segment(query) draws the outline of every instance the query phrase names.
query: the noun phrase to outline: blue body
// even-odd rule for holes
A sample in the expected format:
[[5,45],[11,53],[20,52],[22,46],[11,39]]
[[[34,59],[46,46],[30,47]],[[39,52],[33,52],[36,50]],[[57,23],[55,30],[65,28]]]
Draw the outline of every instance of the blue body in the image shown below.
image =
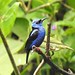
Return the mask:
[[32,50],[33,45],[36,45],[34,46],[39,47],[43,41],[45,36],[45,30],[43,26],[42,25],[43,20],[37,19],[35,20],[33,20],[32,25],[32,31],[30,33],[29,38],[28,38],[25,46],[25,50],[27,54],[26,59],[26,64],[28,62],[28,58],[30,50]]
[[31,49],[33,45],[36,45],[34,46],[39,47],[43,41],[45,36],[45,28],[44,30],[43,26],[39,26],[41,27],[38,27],[38,31],[39,30],[37,38],[33,41],[29,48]]

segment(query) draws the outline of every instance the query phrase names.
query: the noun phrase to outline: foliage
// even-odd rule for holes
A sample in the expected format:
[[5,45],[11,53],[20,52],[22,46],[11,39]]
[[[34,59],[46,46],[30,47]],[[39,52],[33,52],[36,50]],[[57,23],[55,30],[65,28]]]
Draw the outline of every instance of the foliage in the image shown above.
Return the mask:
[[[47,34],[47,24],[50,20],[52,16],[52,20],[51,22],[53,27],[54,25],[56,26],[55,29],[52,29],[51,27],[51,43],[50,41],[51,47],[54,51],[54,55],[52,56],[52,60],[55,64],[64,69],[67,70],[70,68],[74,73],[75,71],[75,38],[75,7],[74,0],[67,0],[65,1],[63,0],[63,4],[60,3],[61,0],[32,0],[31,5],[30,4],[29,9],[25,10],[24,6],[22,4],[21,0],[17,0],[21,2],[18,2],[14,0],[0,0],[0,28],[2,29],[3,33],[7,40],[9,47],[10,48],[15,61],[17,66],[19,67],[19,66],[24,70],[19,70],[21,71],[21,75],[33,75],[33,73],[39,64],[42,58],[42,57],[38,55],[38,54],[34,52],[35,53],[30,53],[29,63],[30,64],[26,65],[25,60],[25,55],[26,55],[24,51],[24,46],[29,34],[31,30],[31,22],[30,20],[35,18],[39,18],[48,17],[48,20],[44,21],[44,23],[43,24]],[[11,75],[13,72],[13,68],[10,61],[8,56],[6,52],[0,37],[0,39],[0,71],[0,75]],[[39,75],[51,75],[52,68],[45,64],[41,69],[41,71],[39,71]],[[45,37],[45,42],[40,46],[41,50],[45,53],[45,49],[46,39]],[[37,9],[38,10],[32,10],[43,5],[47,5],[48,3],[49,5],[45,7]],[[25,4],[26,8],[30,0],[24,0]],[[59,75],[54,71],[53,75]],[[68,6],[64,6],[65,3]],[[57,1],[53,3],[52,3],[53,1]],[[51,3],[53,4],[49,4],[50,3]]]

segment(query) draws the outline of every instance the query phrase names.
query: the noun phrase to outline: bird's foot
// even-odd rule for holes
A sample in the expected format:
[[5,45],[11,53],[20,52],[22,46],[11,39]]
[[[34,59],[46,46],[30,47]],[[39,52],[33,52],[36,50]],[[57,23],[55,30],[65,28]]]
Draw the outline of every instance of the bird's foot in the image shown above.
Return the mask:
[[32,49],[33,51],[36,47],[34,44],[32,47]]
[[36,47],[34,44],[32,47],[31,53],[33,53]]
[[36,47],[34,44],[32,47],[32,52],[36,51],[37,53],[41,54],[42,53],[39,47]]

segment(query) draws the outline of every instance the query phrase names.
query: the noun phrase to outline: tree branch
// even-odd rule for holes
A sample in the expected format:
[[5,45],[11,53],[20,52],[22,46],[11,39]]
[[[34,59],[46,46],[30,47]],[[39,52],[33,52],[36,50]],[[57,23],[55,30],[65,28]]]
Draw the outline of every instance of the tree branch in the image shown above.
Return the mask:
[[36,47],[35,47],[34,51],[35,51],[42,56],[45,62],[46,63],[53,68],[60,73],[67,75],[75,75],[75,74],[71,73],[73,72],[70,73],[60,68],[51,61],[50,58],[45,55],[42,51],[43,50],[41,50]]
[[0,35],[2,40],[7,52],[11,62],[15,72],[15,75],[20,75],[20,73],[17,67],[16,66],[15,62],[11,53],[10,49],[4,36],[0,27]]
[[23,9],[26,14],[27,9],[28,10],[23,0],[17,0],[17,1],[21,2],[22,6]]
[[49,56],[50,56],[49,52],[50,46],[50,39],[51,27],[51,23],[49,23],[48,26],[47,31],[48,29],[47,33],[47,37],[46,48],[46,55]]
[[62,1],[60,0],[57,0],[53,1],[51,3],[47,3],[39,6],[28,11],[27,10],[28,13],[33,12],[40,9],[47,7],[53,4],[53,3],[60,2]]
[[28,10],[29,10],[31,6],[32,0],[29,0],[28,5]]
[[75,9],[66,4],[62,2],[60,2],[62,5],[69,9],[74,10],[75,10]]

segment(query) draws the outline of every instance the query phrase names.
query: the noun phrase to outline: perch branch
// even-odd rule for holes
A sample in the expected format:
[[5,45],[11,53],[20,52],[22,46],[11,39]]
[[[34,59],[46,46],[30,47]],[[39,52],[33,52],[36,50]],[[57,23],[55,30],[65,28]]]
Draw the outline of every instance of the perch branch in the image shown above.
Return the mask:
[[75,75],[75,74],[71,73],[68,72],[60,68],[52,62],[49,58],[49,57],[46,56],[42,51],[43,50],[41,50],[36,47],[35,47],[34,51],[35,51],[42,56],[45,62],[46,63],[53,68],[60,73],[67,75]]
[[7,43],[6,39],[3,34],[1,28],[0,29],[0,35],[2,40],[7,52],[11,62],[15,72],[15,75],[20,75],[20,73],[16,65],[12,55],[9,47]]
[[[49,22],[48,26],[47,37],[46,50],[46,55],[49,56],[50,54],[49,55],[50,43],[50,34],[51,24]],[[43,59],[42,59],[41,63],[39,65],[36,69],[33,75],[37,75],[37,74],[40,69],[44,64],[45,63]]]

